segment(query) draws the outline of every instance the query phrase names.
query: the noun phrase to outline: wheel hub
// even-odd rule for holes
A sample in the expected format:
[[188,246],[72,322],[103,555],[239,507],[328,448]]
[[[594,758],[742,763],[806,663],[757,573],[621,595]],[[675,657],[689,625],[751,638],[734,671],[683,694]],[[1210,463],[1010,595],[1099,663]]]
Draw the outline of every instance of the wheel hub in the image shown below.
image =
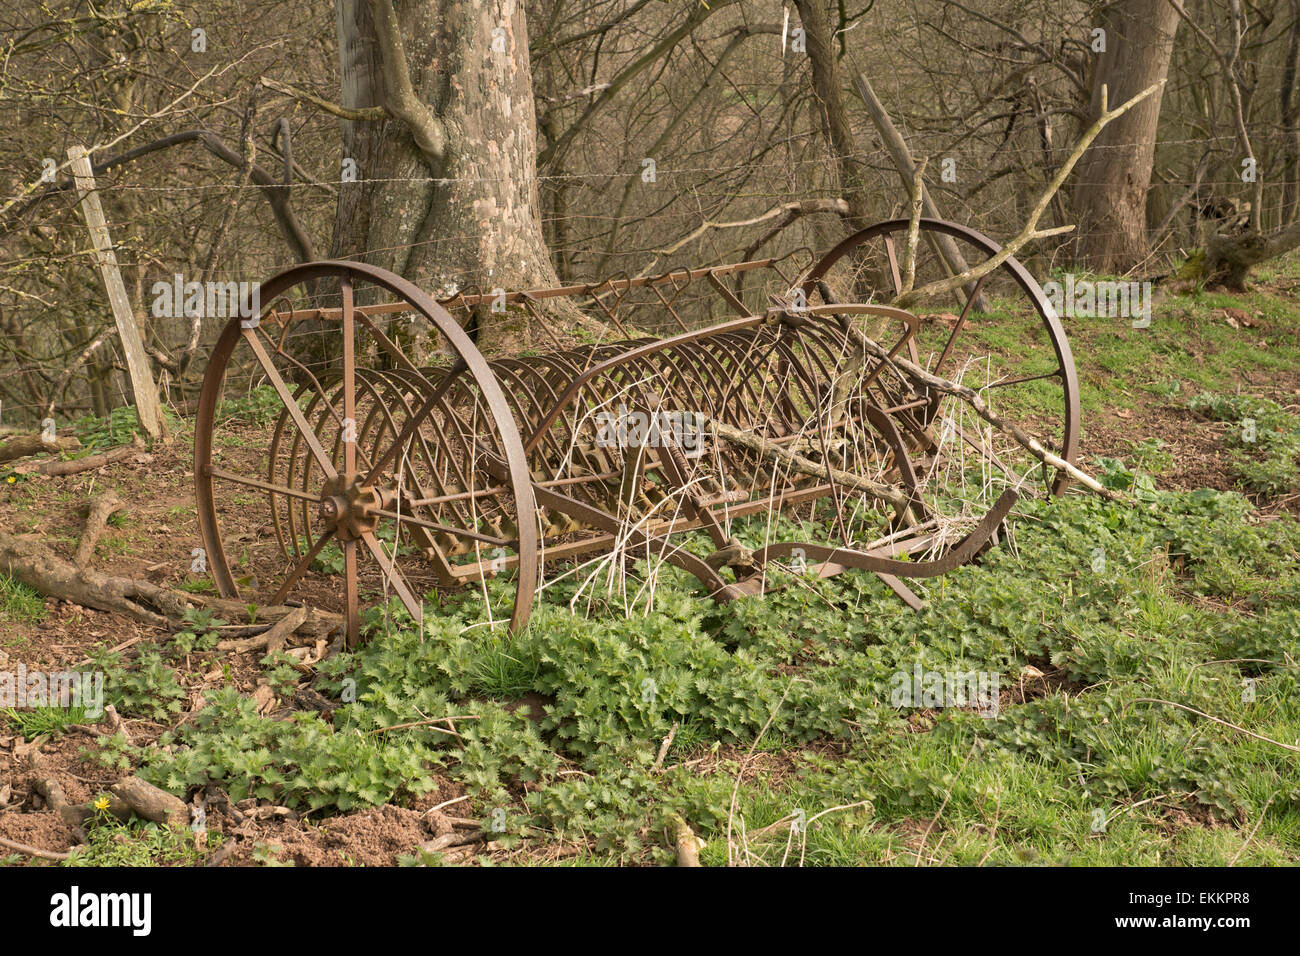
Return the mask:
[[317,511],[319,517],[326,527],[334,530],[337,538],[344,542],[358,539],[364,534],[375,529],[380,511],[388,507],[392,496],[372,486],[360,484],[358,475],[340,475],[325,481]]

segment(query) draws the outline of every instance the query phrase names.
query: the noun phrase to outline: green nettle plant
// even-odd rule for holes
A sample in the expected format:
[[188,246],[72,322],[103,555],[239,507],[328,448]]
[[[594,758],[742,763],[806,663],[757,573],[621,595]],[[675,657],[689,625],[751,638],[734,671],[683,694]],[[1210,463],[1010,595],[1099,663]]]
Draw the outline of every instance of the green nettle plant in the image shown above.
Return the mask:
[[142,651],[129,665],[123,662],[121,653],[100,650],[89,653],[92,667],[104,675],[105,703],[114,705],[122,716],[141,717],[161,721],[170,719],[180,711],[187,694],[177,679],[175,670],[165,664],[160,653],[156,651]]
[[[268,719],[233,688],[209,691],[204,708],[144,754],[103,741],[104,761],[137,760],[145,778],[179,795],[214,781],[237,800],[250,796],[322,815],[417,798],[450,778],[472,795],[490,838],[512,847],[522,837],[577,841],[602,859],[667,860],[673,819],[683,818],[706,839],[705,862],[726,862],[721,833],[739,813],[753,832],[801,811],[847,805],[828,831],[808,830],[804,851],[812,861],[853,862],[855,853],[889,855],[891,822],[943,814],[987,823],[993,812],[1059,817],[1025,826],[1077,830],[1083,851],[1057,839],[1055,863],[1089,852],[1088,829],[1130,803],[1164,801],[1227,817],[1259,809],[1275,789],[1270,813],[1295,812],[1300,790],[1277,750],[1197,717],[1194,710],[1240,725],[1273,720],[1276,739],[1297,736],[1296,662],[1300,648],[1300,528],[1292,519],[1258,522],[1248,501],[1235,493],[1160,491],[1145,474],[1113,460],[1101,474],[1136,497],[1132,505],[1078,495],[1021,502],[1013,542],[925,587],[926,606],[912,613],[870,574],[847,573],[827,580],[773,568],[765,597],[716,606],[676,568],[638,563],[628,573],[656,577],[653,613],[609,602],[588,613],[576,575],[551,583],[524,634],[489,628],[473,595],[444,596],[419,628],[396,601],[367,613],[368,644],[317,664],[314,688],[338,702],[333,712]],[[915,669],[942,674],[1001,674],[1002,703],[994,719],[972,707],[896,707],[890,683]],[[116,664],[109,686],[138,687],[156,709],[173,700],[158,662],[142,655],[129,673]],[[778,759],[782,773],[732,789],[743,762]],[[735,528],[741,541],[758,543],[766,530],[757,522]],[[1021,863],[1041,858],[1041,844],[1006,851]],[[953,847],[954,861],[976,863],[988,848],[978,850]]]
[[1271,496],[1292,493],[1300,489],[1300,418],[1270,400],[1238,395],[1228,396],[1201,393],[1188,401],[1188,408],[1216,421],[1234,426],[1225,433],[1225,442],[1231,450],[1230,467],[1240,486],[1248,490]]
[[183,617],[183,629],[174,634],[169,645],[174,657],[181,657],[196,652],[206,652],[215,649],[219,640],[219,629],[227,622],[216,617],[215,612],[205,609],[191,609],[186,610]]

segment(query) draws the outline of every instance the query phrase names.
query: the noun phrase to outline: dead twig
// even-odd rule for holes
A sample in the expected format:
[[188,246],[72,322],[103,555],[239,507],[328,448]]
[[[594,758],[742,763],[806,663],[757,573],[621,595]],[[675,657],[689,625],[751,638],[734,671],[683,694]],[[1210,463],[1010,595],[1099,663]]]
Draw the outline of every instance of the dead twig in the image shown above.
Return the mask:
[[1280,791],[1274,791],[1271,795],[1261,811],[1258,819],[1242,845],[1229,862],[1228,866],[1232,868],[1250,844],[1263,821],[1269,807]]
[[288,638],[306,621],[308,610],[304,607],[294,609],[262,633],[250,637],[219,642],[217,646],[218,651],[229,652],[242,652],[265,648],[268,655],[282,650]]
[[480,830],[474,832],[448,833],[420,845],[419,850],[428,853],[440,852],[451,847],[456,847],[486,841],[486,834]]
[[1256,733],[1204,712],[1176,702],[1162,699],[1139,698],[1134,700],[1134,703],[1148,702],[1169,705],[1212,721],[1256,739],[1276,745],[1290,751],[1300,753],[1300,747],[1284,743]]
[[[843,327],[860,348],[933,390],[956,397],[966,403],[986,422],[1008,435],[1042,463],[1065,473],[1095,493],[1110,500],[1127,502],[1127,498],[1109,489],[1073,464],[1050,451],[1017,425],[992,411],[974,389],[931,374],[919,366],[900,356],[890,356],[889,351],[872,340],[855,325],[843,318]],[[837,471],[836,480],[841,480]]]
[[769,441],[754,433],[743,431],[711,418],[697,419],[703,428],[732,443],[756,452],[765,458],[782,462],[797,472],[831,480],[840,485],[869,494],[899,508],[911,507],[911,499],[902,489],[821,464]]
[[665,758],[672,744],[679,726],[677,722],[674,722],[661,744],[655,761],[652,768],[654,772],[661,769]]
[[780,699],[770,713],[767,720],[754,740],[744,759],[740,763],[734,783],[730,801],[726,834],[728,850],[728,865],[734,865],[733,852],[732,829],[739,789],[743,778],[747,763],[754,753],[763,736],[770,727],[792,688],[796,679],[792,679],[787,685]]
[[70,858],[70,853],[58,851],[47,851],[1,837],[0,838],[0,845],[14,851],[37,858],[55,861],[64,861]]
[[954,778],[953,782],[945,792],[944,797],[937,812],[927,825],[916,852],[913,866],[919,866],[921,861],[921,855],[933,827],[937,822],[950,799],[952,791],[978,746],[978,740],[973,743],[971,748]]
[[392,731],[422,727],[429,727],[437,731],[458,736],[453,730],[448,730],[435,726],[439,723],[449,723],[456,720],[469,720],[480,719],[479,715],[461,715],[457,716],[442,717],[409,722],[377,729],[369,733],[376,734]]

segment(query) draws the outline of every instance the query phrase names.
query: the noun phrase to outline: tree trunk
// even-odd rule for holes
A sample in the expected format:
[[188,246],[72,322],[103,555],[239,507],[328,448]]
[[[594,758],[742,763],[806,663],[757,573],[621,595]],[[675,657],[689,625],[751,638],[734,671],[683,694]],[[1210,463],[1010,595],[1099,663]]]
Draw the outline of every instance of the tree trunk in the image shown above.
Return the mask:
[[[343,106],[354,109],[384,105],[390,117],[382,121],[342,121],[343,157],[355,161],[357,182],[341,184],[331,251],[334,256],[358,258],[398,273],[440,298],[462,290],[523,289],[558,284],[541,231],[536,170],[535,117],[524,6],[514,0],[403,0],[396,5],[397,51],[375,26],[389,0],[336,0]],[[441,141],[429,142],[423,129],[393,107],[392,69],[404,58],[417,111],[425,111]],[[476,317],[481,340],[517,345],[508,329],[511,316],[484,311]]]
[[826,0],[796,0],[796,6],[806,37],[807,51],[824,134],[834,154],[840,177],[841,192],[849,207],[846,223],[855,231],[870,225],[869,191],[865,179],[865,167],[855,139],[843,101],[835,66],[833,42],[828,22]]
[[1300,63],[1300,0],[1291,0],[1290,6],[1293,19],[1289,32],[1288,45],[1280,86],[1279,106],[1283,138],[1283,192],[1280,225],[1285,226],[1297,220],[1297,181],[1300,177],[1300,130],[1295,99],[1298,61]]
[[[1148,255],[1146,204],[1152,173],[1162,91],[1157,92],[1106,127],[1079,163],[1074,205],[1079,229],[1075,261],[1096,272],[1125,273]],[[1101,90],[1106,86],[1110,105],[1120,103],[1167,76],[1179,17],[1168,0],[1121,0],[1108,8],[1100,25],[1105,31],[1106,51],[1095,55],[1090,113],[1094,117],[1101,113]]]
[[1245,291],[1247,278],[1251,268],[1259,263],[1275,258],[1300,247],[1300,221],[1294,221],[1287,226],[1268,235],[1249,233],[1243,236],[1235,236],[1213,233],[1207,237],[1203,270],[1203,277],[1209,285],[1222,285],[1230,291]]

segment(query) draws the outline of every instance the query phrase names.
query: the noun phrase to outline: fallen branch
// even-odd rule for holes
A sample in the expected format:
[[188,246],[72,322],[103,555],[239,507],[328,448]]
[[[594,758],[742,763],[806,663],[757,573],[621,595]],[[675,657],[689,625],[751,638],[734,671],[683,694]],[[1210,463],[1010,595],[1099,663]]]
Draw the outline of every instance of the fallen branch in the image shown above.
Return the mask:
[[673,827],[675,847],[677,859],[677,865],[681,867],[701,868],[698,852],[703,844],[679,814],[674,813],[670,818],[670,823]]
[[678,729],[678,723],[674,722],[669,731],[662,742],[652,769],[656,771],[661,769],[665,758],[672,744]]
[[[94,809],[90,804],[70,804],[62,788],[55,778],[39,777],[33,781],[33,788],[45,801],[50,810],[66,824],[78,831],[80,841],[84,841],[84,831],[83,826],[86,820],[92,816]],[[107,811],[121,821],[130,818],[130,807],[119,798],[111,796]]]
[[[102,808],[119,820],[128,820],[133,814],[147,820],[163,823],[188,822],[188,807],[184,801],[132,775],[112,785],[107,796],[107,804]],[[39,777],[33,781],[33,787],[45,800],[50,810],[71,827],[80,828],[97,812],[93,801],[85,804],[70,804],[60,784],[53,777]]]
[[93,558],[96,545],[104,532],[109,518],[114,514],[125,509],[125,505],[111,491],[92,500],[89,505],[83,532],[73,558],[73,563],[80,567],[87,567]]
[[845,317],[841,317],[842,326],[858,347],[937,392],[954,396],[965,402],[989,424],[1010,436],[1042,463],[1065,473],[1095,493],[1110,500],[1127,501],[1125,497],[1101,485],[1097,480],[1066,460],[1048,450],[1036,439],[1026,433],[1018,426],[993,412],[974,389],[936,376],[901,356],[890,356],[889,351],[871,339]]
[[130,733],[124,721],[113,704],[107,704],[104,708],[104,719],[99,723],[108,725],[102,735],[112,737],[120,733],[125,741],[129,746],[133,743]]
[[66,852],[44,850],[0,837],[0,846],[32,857],[56,861],[63,861],[70,858],[70,854]]
[[[240,600],[209,595],[167,591],[169,595],[183,596],[192,604],[212,610],[223,618],[230,619],[246,618],[249,614],[249,604]],[[297,627],[296,633],[317,638],[329,637],[339,631],[342,624],[342,615],[312,607],[307,607],[304,622]],[[272,624],[303,609],[301,606],[278,605],[257,608],[256,613],[258,618]]]
[[189,824],[189,807],[183,800],[135,776],[123,779],[110,787],[110,793],[125,802],[135,814],[147,820],[167,824]]
[[25,434],[12,437],[0,442],[0,463],[34,455],[56,453],[81,448],[81,443],[77,438],[70,436],[52,439],[47,439],[43,434]]
[[218,642],[217,651],[242,652],[264,648],[268,654],[273,654],[283,649],[288,637],[294,633],[306,621],[308,609],[304,607],[294,609],[262,633],[246,638]]
[[[371,734],[376,734],[399,730],[427,727],[436,731],[459,736],[454,730],[448,730],[435,726],[439,723],[447,723],[454,728],[453,721],[462,720],[473,720],[482,719],[477,715],[457,715],[451,716],[418,720],[380,728],[370,731]],[[449,804],[440,804],[440,808]]]
[[710,430],[719,437],[755,452],[768,459],[783,462],[799,473],[831,480],[838,484],[869,494],[899,508],[908,508],[911,504],[911,498],[900,488],[833,468],[819,463],[790,451],[755,434],[741,430],[711,418],[704,418],[701,424],[703,428]]
[[481,831],[473,832],[449,833],[419,845],[419,849],[426,853],[440,852],[449,848],[467,845],[486,840],[486,835]]
[[49,460],[38,463],[23,464],[15,467],[14,471],[20,475],[37,474],[48,476],[63,476],[85,472],[128,458],[137,453],[143,453],[145,448],[143,441],[138,436],[133,435],[132,443],[115,447],[106,452],[77,459],[65,460]]
[[[80,568],[55,554],[48,546],[29,537],[19,537],[0,530],[0,570],[48,597],[103,611],[119,613],[138,621],[169,630],[184,623],[185,612],[194,605],[212,609],[228,620],[247,618],[248,606],[238,600],[175,591],[146,581],[103,574],[90,568]],[[341,627],[341,615],[310,608],[298,630],[318,637],[326,636]],[[257,609],[258,616],[272,623],[304,609],[295,607],[277,606]]]

